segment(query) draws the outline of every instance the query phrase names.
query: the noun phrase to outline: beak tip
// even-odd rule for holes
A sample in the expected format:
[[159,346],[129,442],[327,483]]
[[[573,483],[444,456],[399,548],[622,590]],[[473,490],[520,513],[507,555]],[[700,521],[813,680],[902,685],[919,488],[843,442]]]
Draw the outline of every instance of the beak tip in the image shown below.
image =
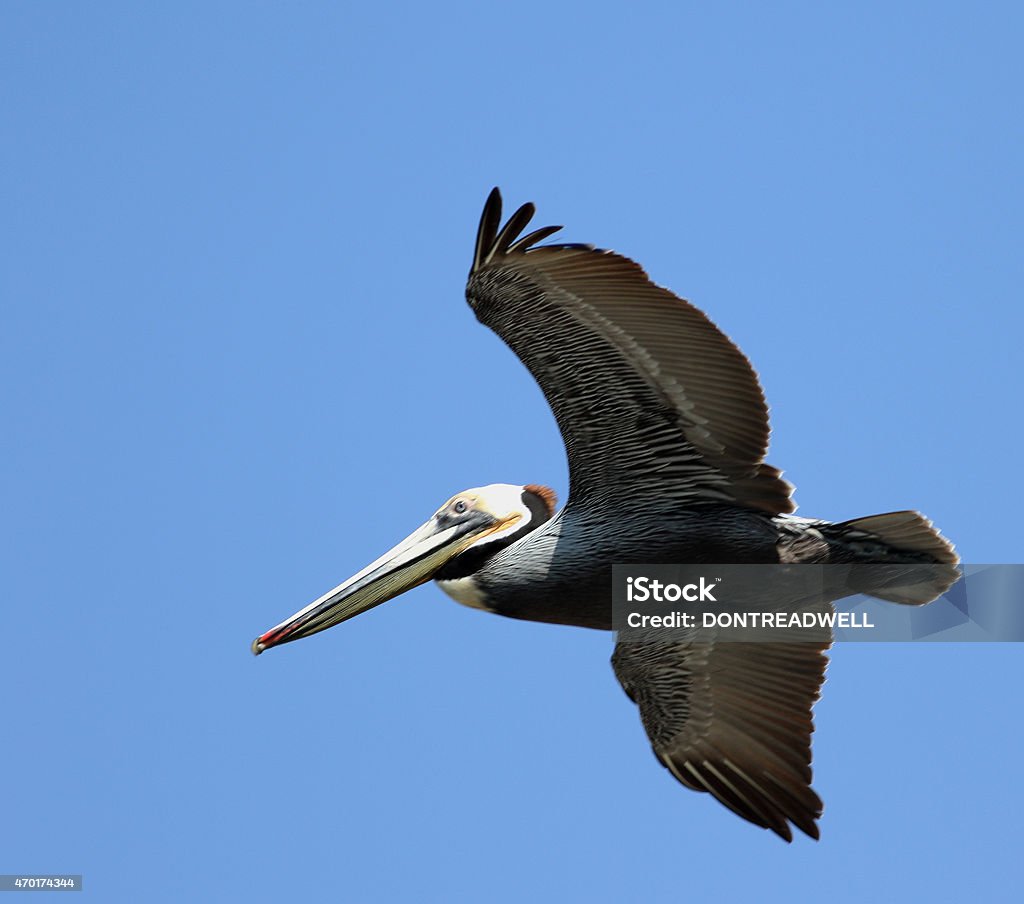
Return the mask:
[[255,656],[259,656],[267,647],[262,643],[262,636],[256,638],[251,645],[251,651]]

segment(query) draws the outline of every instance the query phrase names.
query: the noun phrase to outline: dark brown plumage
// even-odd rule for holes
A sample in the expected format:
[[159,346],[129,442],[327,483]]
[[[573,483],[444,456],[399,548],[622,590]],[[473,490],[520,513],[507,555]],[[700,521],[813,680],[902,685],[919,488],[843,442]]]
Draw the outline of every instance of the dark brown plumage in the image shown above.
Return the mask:
[[[557,228],[541,229],[519,242],[513,241],[532,216],[532,204],[520,208],[499,233],[500,197],[495,189],[485,206],[466,295],[478,318],[504,339],[539,382],[560,426],[569,456],[572,497],[577,498],[599,491],[605,494],[624,484],[632,495],[645,491],[734,503],[774,514],[793,511],[792,488],[775,469],[763,463],[769,436],[767,404],[749,361],[701,311],[651,281],[639,265],[619,255],[579,245],[528,247]],[[616,481],[619,474],[629,475],[625,484]]]

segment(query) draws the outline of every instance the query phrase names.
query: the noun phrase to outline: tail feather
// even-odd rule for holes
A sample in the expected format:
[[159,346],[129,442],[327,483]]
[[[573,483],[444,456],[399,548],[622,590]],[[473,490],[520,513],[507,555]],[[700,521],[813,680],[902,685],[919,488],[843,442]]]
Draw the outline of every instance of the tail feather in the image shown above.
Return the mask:
[[851,531],[862,531],[883,542],[896,551],[924,553],[938,563],[957,564],[959,559],[954,547],[934,526],[931,521],[916,511],[899,511],[850,520],[840,525]]
[[930,520],[916,511],[899,511],[855,519],[830,526],[825,536],[841,547],[847,560],[866,562],[881,565],[919,565],[924,567],[909,570],[898,584],[868,591],[873,596],[890,601],[910,605],[922,605],[942,595],[961,576],[956,567],[959,557],[953,545],[939,533]]

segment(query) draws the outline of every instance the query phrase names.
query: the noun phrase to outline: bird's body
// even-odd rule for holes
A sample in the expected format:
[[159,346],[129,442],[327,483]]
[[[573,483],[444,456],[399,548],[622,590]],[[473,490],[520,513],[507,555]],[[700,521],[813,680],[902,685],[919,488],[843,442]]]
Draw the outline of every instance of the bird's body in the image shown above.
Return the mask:
[[[916,512],[894,512],[835,524],[793,516],[792,486],[764,459],[769,435],[767,405],[748,359],[698,309],[650,281],[637,263],[584,245],[536,245],[559,228],[550,226],[520,237],[534,210],[525,204],[502,226],[496,188],[483,210],[466,295],[478,319],[503,338],[539,382],[559,425],[570,461],[570,496],[564,509],[557,511],[553,492],[542,486],[497,484],[457,494],[406,540],[332,591],[253,641],[254,653],[324,630],[432,578],[459,603],[513,618],[611,630],[613,564],[714,564],[885,563],[935,566],[924,582],[866,585],[859,590],[896,602],[919,605],[937,597],[956,579],[956,553],[927,520]],[[811,708],[823,682],[828,637],[800,643],[618,642],[611,660],[615,673],[639,712],[657,758],[686,786],[709,793],[740,816],[789,840],[791,823],[815,838],[823,804],[810,787]]]
[[779,530],[771,517],[761,512],[715,504],[685,508],[665,505],[661,511],[653,503],[633,519],[623,512],[621,529],[610,533],[606,520],[584,507],[569,505],[544,524],[483,560],[472,573],[462,576],[457,558],[434,578],[449,593],[445,576],[459,574],[475,607],[514,618],[605,630],[612,630],[611,590],[613,564],[648,563],[696,563],[777,564]]

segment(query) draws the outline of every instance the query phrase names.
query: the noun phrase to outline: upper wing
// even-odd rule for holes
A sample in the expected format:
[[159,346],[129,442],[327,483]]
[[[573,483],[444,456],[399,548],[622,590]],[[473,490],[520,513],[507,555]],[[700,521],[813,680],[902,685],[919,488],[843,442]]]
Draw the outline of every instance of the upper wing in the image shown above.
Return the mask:
[[742,817],[791,841],[789,821],[814,839],[820,837],[816,823],[822,812],[822,801],[811,788],[810,739],[813,728],[811,709],[819,695],[827,660],[828,639],[819,642],[727,642],[703,643],[619,642],[612,657],[613,670],[628,695],[639,705],[641,718],[657,758],[687,787],[707,792]]
[[548,227],[518,238],[535,211],[532,204],[523,205],[500,231],[501,199],[496,188],[485,205],[466,295],[479,320],[499,334],[535,376],[551,406],[567,448],[572,498],[648,492],[694,501],[731,502],[776,513],[793,511],[792,488],[775,469],[763,463],[769,432],[766,402],[748,359],[698,309],[650,281],[639,265],[617,254],[579,245],[532,246],[560,227]]

